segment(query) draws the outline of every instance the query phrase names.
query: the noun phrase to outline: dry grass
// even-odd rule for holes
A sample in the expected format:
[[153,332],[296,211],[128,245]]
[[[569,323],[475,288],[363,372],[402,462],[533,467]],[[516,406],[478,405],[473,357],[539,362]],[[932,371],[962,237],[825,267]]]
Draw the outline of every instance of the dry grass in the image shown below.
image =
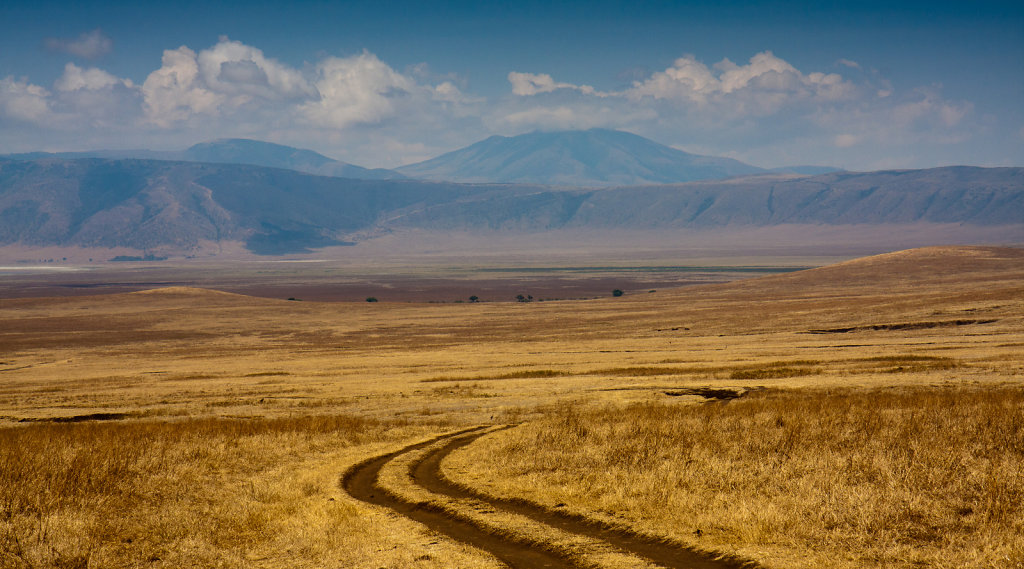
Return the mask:
[[551,378],[569,375],[569,372],[561,370],[542,369],[540,370],[526,370],[504,373],[493,375],[482,375],[470,377],[446,376],[433,377],[421,380],[423,382],[453,382],[476,381],[504,380],[509,379],[524,379]]
[[376,514],[340,493],[336,479],[345,466],[383,448],[438,429],[440,424],[413,425],[405,421],[381,421],[345,415],[259,420],[200,419],[170,422],[146,421],[119,423],[38,424],[0,430],[0,566],[6,569],[114,567],[298,567],[338,566],[375,568],[379,566],[437,568],[453,563],[472,566],[480,555],[449,544],[437,544],[413,524],[384,531]]
[[[943,553],[933,538],[895,538],[905,518],[878,517],[871,484],[892,479],[892,502],[913,513],[933,503],[933,491],[895,484],[918,471],[875,468],[880,477],[829,491],[800,487],[798,453],[784,461],[766,453],[737,479],[722,471],[721,497],[748,493],[750,502],[715,500],[650,518],[637,515],[628,497],[682,494],[658,474],[723,467],[726,455],[710,455],[698,466],[683,454],[661,463],[670,447],[614,445],[601,408],[651,417],[635,435],[657,440],[659,429],[708,431],[699,422],[714,420],[735,450],[769,442],[802,448],[820,434],[832,448],[833,473],[845,472],[845,460],[891,460],[874,452],[882,443],[851,430],[828,438],[817,418],[823,409],[851,409],[843,421],[870,426],[857,391],[879,398],[883,386],[926,387],[968,395],[949,410],[925,406],[927,398],[890,396],[879,425],[911,416],[923,430],[1010,432],[966,412],[968,402],[980,410],[987,386],[1000,395],[1024,377],[1024,254],[1008,250],[969,249],[888,256],[824,269],[735,283],[580,302],[436,304],[286,302],[180,288],[147,293],[73,298],[0,300],[0,493],[0,550],[4,567],[143,566],[226,566],[462,567],[480,563],[480,555],[425,533],[416,525],[348,499],[336,488],[337,476],[352,463],[457,425],[578,418],[594,454],[617,448],[622,459],[667,470],[612,470],[613,482],[597,461],[581,476],[585,448],[570,443],[561,455],[537,452],[530,477],[486,471],[514,491],[549,490],[563,463],[566,487],[616,482],[605,491],[579,498],[574,507],[627,520],[651,531],[702,532],[700,543],[772,560],[779,567],[878,565],[871,555],[899,564],[1006,566],[1006,534],[988,533],[978,506],[960,518],[977,531]],[[860,527],[847,519],[819,537],[836,552],[846,547],[861,557],[827,559],[796,530],[798,505],[813,509],[823,492],[843,508],[862,503]],[[998,473],[1017,459],[996,449],[930,469],[935,482],[960,480],[961,467]],[[723,406],[687,407],[705,389],[755,393],[791,390],[793,395],[751,396]],[[847,529],[879,526],[873,535],[896,543],[857,541]],[[935,453],[949,445],[938,439],[912,452]],[[571,407],[551,415],[561,402],[581,400],[597,407]],[[962,325],[907,328],[903,323],[968,322]],[[750,521],[726,529],[716,518]],[[730,413],[763,406],[746,420]],[[992,489],[1015,479],[991,478]],[[832,388],[835,404],[820,395]]]
[[[462,520],[466,520],[494,535],[508,537],[528,536],[531,542],[546,550],[562,552],[576,560],[581,566],[608,569],[653,569],[657,567],[649,561],[619,550],[600,540],[568,532],[536,521],[521,515],[505,511],[472,499],[457,499],[433,493],[415,484],[410,474],[411,465],[422,459],[423,455],[443,443],[407,454],[385,465],[379,476],[381,485],[408,502],[417,503],[434,509],[448,512]],[[498,561],[497,566],[505,567]]]
[[1016,385],[1000,387],[775,392],[759,393],[725,404],[681,405],[650,403],[624,407],[567,405],[553,407],[544,419],[492,435],[452,456],[447,467],[453,477],[496,494],[526,497],[551,506],[556,504],[704,546],[741,553],[779,567],[1020,567],[1024,558],[1024,388]]

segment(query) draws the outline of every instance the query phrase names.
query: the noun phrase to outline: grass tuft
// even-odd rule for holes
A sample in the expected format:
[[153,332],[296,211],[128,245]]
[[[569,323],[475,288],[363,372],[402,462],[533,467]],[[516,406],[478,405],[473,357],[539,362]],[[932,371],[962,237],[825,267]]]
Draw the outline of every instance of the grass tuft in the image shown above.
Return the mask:
[[781,567],[1013,567],[1024,558],[1024,416],[1024,389],[1019,385],[978,388],[906,388],[863,391],[759,391],[721,406],[638,403],[626,407],[565,404],[550,408],[544,419],[485,439],[453,456],[452,469],[493,493],[525,497],[552,506],[559,503],[594,516],[607,511],[635,526],[686,541],[699,531],[701,545],[770,556],[772,552],[801,551],[798,562],[791,556]]

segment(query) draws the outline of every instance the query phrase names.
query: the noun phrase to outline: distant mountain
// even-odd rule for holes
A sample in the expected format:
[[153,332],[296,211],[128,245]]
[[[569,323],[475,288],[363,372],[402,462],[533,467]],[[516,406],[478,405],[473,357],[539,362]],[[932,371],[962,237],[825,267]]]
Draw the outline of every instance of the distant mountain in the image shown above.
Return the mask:
[[222,139],[216,141],[197,144],[182,152],[182,160],[199,162],[245,164],[288,169],[317,175],[364,179],[398,179],[406,177],[392,170],[382,169],[369,169],[332,159],[310,150],[300,149],[272,143],[246,139]]
[[473,189],[427,182],[370,180],[316,176],[288,170],[235,164],[218,164],[154,160],[60,159],[49,158],[35,161],[0,160],[0,245],[16,243],[35,246],[126,247],[164,255],[187,255],[203,247],[229,241],[242,241],[250,251],[264,255],[302,252],[310,248],[347,243],[342,236],[374,226],[383,212],[400,212],[406,207],[453,201]]
[[494,136],[472,145],[420,163],[400,167],[396,170],[412,178],[465,182],[530,183],[575,186],[619,186],[674,183],[755,174],[766,171],[733,159],[695,155],[668,147],[631,133],[602,129],[592,129],[584,131],[536,132],[512,137]]
[[565,229],[646,231],[677,228],[700,229],[793,225],[956,224],[1010,227],[1016,241],[1024,241],[1024,168],[946,167],[937,169],[859,173],[841,172],[798,178],[781,174],[679,184],[598,189],[573,189],[521,184],[464,184],[410,180],[364,180],[310,175],[289,170],[246,165],[148,160],[54,159],[0,161],[0,246],[127,248],[154,255],[178,256],[215,251],[225,243],[240,243],[252,253],[273,255],[307,252],[324,246],[352,244],[368,237],[402,229],[477,234],[522,234]]
[[683,228],[761,227],[788,224],[833,225],[940,223],[957,223],[981,226],[1018,226],[1018,241],[1024,241],[1024,168],[943,167],[934,169],[868,172],[836,172],[814,177],[795,177],[780,174],[666,185],[536,192],[523,195],[485,194],[473,199],[441,204],[389,218],[389,225],[440,230],[486,230],[536,227],[542,219],[550,229],[626,229],[649,230]]
[[253,165],[294,170],[317,175],[365,179],[400,179],[406,177],[394,171],[385,169],[368,169],[329,158],[313,151],[249,139],[223,139],[194,145],[183,151],[121,150],[100,150],[96,151],[51,153],[37,152],[7,155],[9,159],[36,160],[48,158],[69,159],[96,158],[119,160],[126,159],[160,160]]
[[842,171],[841,169],[825,166],[803,165],[794,166],[780,167],[768,169],[769,172],[776,173],[783,173],[804,175],[813,176]]

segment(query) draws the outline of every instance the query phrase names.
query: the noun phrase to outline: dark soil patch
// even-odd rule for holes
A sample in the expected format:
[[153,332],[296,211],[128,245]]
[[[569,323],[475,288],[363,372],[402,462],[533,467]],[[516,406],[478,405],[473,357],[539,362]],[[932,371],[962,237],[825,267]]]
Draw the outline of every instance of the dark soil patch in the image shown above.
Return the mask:
[[682,396],[693,395],[702,397],[706,399],[721,400],[730,400],[742,397],[747,394],[747,390],[736,390],[732,389],[704,387],[705,388],[683,388],[663,392],[670,396]]
[[984,324],[994,323],[998,319],[961,319],[949,321],[936,321],[905,323],[888,324],[866,325],[841,328],[821,329],[813,329],[806,332],[812,334],[845,333],[860,331],[882,331],[915,330],[945,327],[953,327],[969,325]]
[[133,415],[126,413],[94,413],[72,416],[41,418],[24,418],[19,420],[19,422],[42,422],[65,423],[75,423],[89,421],[101,421],[124,420]]

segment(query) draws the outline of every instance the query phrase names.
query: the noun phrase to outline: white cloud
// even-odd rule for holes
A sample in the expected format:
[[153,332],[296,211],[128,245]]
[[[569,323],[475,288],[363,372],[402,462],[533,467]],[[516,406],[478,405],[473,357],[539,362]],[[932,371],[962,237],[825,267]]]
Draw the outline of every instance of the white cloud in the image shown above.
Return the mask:
[[[359,55],[345,58],[329,57],[318,63],[316,67],[314,85],[320,96],[318,100],[305,103],[298,109],[311,123],[340,128],[345,128],[354,124],[377,123],[393,116],[401,99],[419,94],[420,89],[414,80],[399,73],[370,53],[366,52]],[[449,95],[454,93],[453,89],[445,88]]]
[[144,98],[145,112],[148,119],[158,126],[168,127],[174,122],[186,120],[196,114],[215,114],[226,97],[207,88],[201,78],[196,53],[184,45],[174,50],[164,50],[161,68],[151,73],[142,85],[141,90]]
[[270,100],[304,99],[316,96],[316,91],[303,76],[301,72],[270,58],[266,58],[261,50],[226,38],[222,38],[215,46],[200,52],[197,59],[200,74],[206,87],[216,92],[234,95],[242,94]]
[[606,94],[597,92],[593,87],[586,85],[576,85],[569,83],[555,82],[551,76],[547,74],[536,74],[516,72],[510,72],[507,77],[513,88],[513,94],[523,96],[530,96],[542,93],[547,93],[555,91],[559,89],[570,89],[579,91],[585,94],[603,96]]
[[[486,125],[507,135],[534,129],[607,127],[623,128],[668,144],[686,148],[703,148],[706,153],[733,156],[755,164],[820,163],[850,167],[858,161],[849,157],[875,154],[909,156],[962,144],[982,132],[970,103],[946,100],[936,88],[900,92],[876,72],[864,72],[855,61],[838,61],[850,75],[814,70],[802,70],[766,50],[740,65],[725,59],[710,67],[689,54],[618,92],[590,93],[545,74],[519,73],[509,75],[513,93],[492,107]],[[916,152],[899,153],[899,149],[912,146]]]
[[676,60],[672,67],[654,74],[646,80],[636,82],[624,94],[637,102],[646,97],[662,100],[703,105],[712,104],[721,106],[733,113],[750,114],[773,114],[784,106],[807,100],[822,101],[840,100],[853,94],[854,86],[837,74],[817,72],[804,74],[787,62],[768,51],[754,55],[746,65],[738,65],[725,58],[710,68],[692,56],[685,56]]
[[699,103],[705,102],[709,96],[720,90],[720,82],[707,66],[699,62],[692,56],[686,56],[676,60],[673,66],[663,71],[655,73],[643,82],[635,82],[633,88],[626,93],[631,99],[639,99],[645,96],[650,96],[656,99],[666,99],[687,100]]
[[50,110],[49,99],[50,93],[42,87],[28,83],[26,79],[15,79],[11,76],[0,80],[0,112],[5,117],[21,121],[32,122],[41,120],[49,114]]
[[264,56],[262,50],[222,37],[215,46],[197,53],[185,46],[164,52],[161,68],[151,73],[142,86],[147,116],[153,123],[164,127],[202,115],[209,117],[232,113],[243,107],[252,106],[257,108],[280,107],[279,103],[302,102],[317,98],[317,90],[299,71]]
[[129,87],[134,86],[130,80],[119,78],[103,70],[96,68],[83,69],[70,62],[65,65],[64,74],[56,80],[54,86],[56,90],[65,92],[79,90],[99,90],[118,85]]
[[80,35],[77,39],[47,38],[44,42],[45,47],[50,51],[64,53],[90,60],[99,58],[111,52],[113,48],[113,41],[98,28]]
[[28,125],[51,132],[80,133],[89,128],[122,129],[133,127],[141,101],[137,89],[130,80],[119,78],[99,68],[82,68],[72,63],[67,63],[63,73],[54,83],[52,90],[8,77],[0,82],[0,117],[17,120],[24,125]]
[[907,98],[888,109],[877,109],[873,114],[877,117],[884,117],[886,122],[892,127],[905,131],[912,131],[929,130],[941,127],[955,127],[974,109],[972,104],[965,102],[953,102],[944,100],[933,88],[919,88],[910,94]]
[[[711,154],[728,155],[759,165],[822,163],[848,167],[878,163],[881,156],[912,162],[923,154],[953,156],[996,126],[983,123],[969,102],[944,99],[938,87],[900,89],[873,70],[865,71],[846,59],[836,62],[842,73],[802,69],[766,50],[739,64],[726,59],[709,66],[691,56],[682,56],[665,69],[640,76],[621,91],[605,91],[562,81],[545,73],[508,72],[509,94],[488,99],[467,93],[467,80],[451,73],[435,73],[424,63],[397,70],[368,51],[348,56],[327,56],[298,68],[272,58],[256,47],[223,38],[212,46],[197,51],[185,46],[165,51],[159,65],[140,85],[98,68],[67,63],[60,77],[46,88],[15,76],[0,79],[0,152],[42,146],[64,149],[135,146],[172,149],[219,137],[248,137],[308,148],[360,165],[390,167],[427,158],[498,133],[512,135],[533,130],[607,128],[625,129],[667,144]],[[1005,132],[1004,141],[1019,141],[1016,126]],[[1008,150],[999,156],[1020,156]]]
[[306,147],[315,147],[341,159],[372,166],[401,164],[405,150],[419,158],[426,148],[438,148],[454,131],[484,134],[478,127],[484,99],[467,95],[458,87],[458,76],[433,74],[426,65],[412,66],[407,73],[399,72],[368,51],[346,57],[329,56],[297,69],[265,56],[261,50],[223,37],[215,46],[196,52],[185,46],[164,52],[161,68],[151,73],[140,89],[146,121],[150,128],[174,131],[176,135],[208,138],[232,136],[253,137]]

